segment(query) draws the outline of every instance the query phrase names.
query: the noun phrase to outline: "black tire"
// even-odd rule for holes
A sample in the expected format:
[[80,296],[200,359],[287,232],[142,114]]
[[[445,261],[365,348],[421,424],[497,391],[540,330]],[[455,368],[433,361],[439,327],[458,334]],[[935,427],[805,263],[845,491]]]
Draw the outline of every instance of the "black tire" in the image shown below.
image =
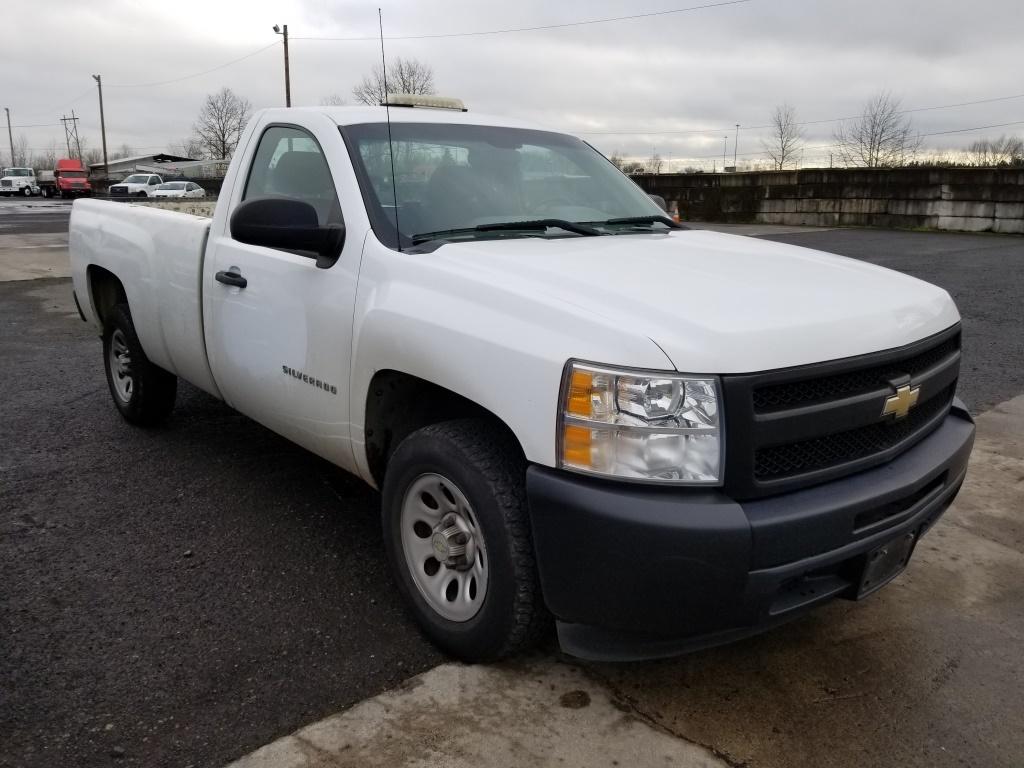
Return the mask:
[[26,198],[30,198],[32,196],[32,192],[31,187],[27,186],[23,188],[23,194]]
[[[412,433],[399,446],[389,461],[384,482],[382,508],[385,546],[399,589],[424,633],[444,651],[468,662],[492,661],[525,651],[537,643],[551,623],[543,603],[534,555],[525,486],[526,463],[513,437],[499,425],[480,419],[462,419],[429,426]],[[468,499],[483,537],[489,563],[487,589],[477,613],[466,621],[452,621],[442,616],[424,598],[409,572],[401,537],[401,514],[406,492],[417,478],[433,472],[451,480]]]
[[139,191],[136,196],[141,198],[145,198],[148,197],[147,193],[144,191]]
[[[123,303],[115,306],[108,317],[103,336],[104,366],[112,398],[121,415],[130,423],[141,426],[154,426],[163,421],[173,409],[176,397],[177,377],[148,361],[138,339],[128,306]],[[127,376],[120,376],[115,372],[112,360],[112,348],[115,344],[125,346],[130,356]],[[130,391],[125,395],[117,382],[126,378],[131,380]]]

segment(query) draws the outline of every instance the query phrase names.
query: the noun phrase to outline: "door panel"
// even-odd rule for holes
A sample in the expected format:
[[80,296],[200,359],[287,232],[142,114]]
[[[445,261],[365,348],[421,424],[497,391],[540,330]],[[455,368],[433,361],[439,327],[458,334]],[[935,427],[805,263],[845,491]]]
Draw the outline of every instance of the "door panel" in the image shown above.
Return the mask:
[[[212,233],[208,256],[213,262],[204,269],[204,291],[208,292],[206,327],[211,367],[224,398],[233,407],[310,450],[347,469],[353,469],[349,430],[349,373],[352,315],[362,238],[348,236],[341,257],[330,269],[318,269],[313,258],[298,254],[234,241],[228,224],[220,233]],[[241,200],[267,195],[287,196],[309,202],[317,208],[321,224],[341,220],[341,209],[327,162],[315,137],[294,127],[270,126],[262,132],[250,169],[243,171]],[[237,272],[247,280],[244,289],[217,282],[214,276],[221,271]]]

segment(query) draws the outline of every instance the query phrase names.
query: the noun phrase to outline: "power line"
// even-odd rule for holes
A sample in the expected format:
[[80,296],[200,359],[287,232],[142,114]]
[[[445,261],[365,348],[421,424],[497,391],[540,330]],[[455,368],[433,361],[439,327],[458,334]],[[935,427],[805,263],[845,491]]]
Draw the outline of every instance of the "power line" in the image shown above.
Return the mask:
[[[714,135],[724,131],[733,130],[733,126],[725,127],[662,131],[654,130],[602,131],[579,131],[575,132],[584,135]],[[906,114],[927,111],[931,111],[1005,101],[1024,98],[1024,94],[1016,94],[953,104],[922,107],[900,110],[896,114]],[[798,122],[794,125],[804,126],[838,122],[849,120],[860,119],[861,115]],[[771,124],[763,125],[741,125],[741,130],[760,130],[775,127]]]
[[122,84],[104,84],[109,88],[131,88],[154,87],[170,84],[202,76],[225,68],[257,55],[279,44],[281,41],[275,40],[274,42],[242,56],[206,70],[166,80],[146,83]]
[[[46,111],[54,112],[58,112],[82,99],[86,96],[92,93],[91,87],[72,98]],[[51,127],[61,123],[58,121],[53,123],[27,124],[13,127],[20,127],[24,128],[35,127]],[[40,111],[33,114],[42,114]]]
[[[755,1],[753,0],[723,0],[723,1],[695,6],[629,15],[534,26],[448,33],[440,33],[398,36],[387,36],[384,40],[413,40],[479,36],[558,29],[639,19],[664,16],[720,7],[742,4]],[[335,37],[308,37],[292,37],[291,40],[308,40],[354,42],[379,40],[379,36]]]
[[922,134],[922,137],[945,135],[991,129],[994,128],[1005,127],[1024,124],[1024,120],[1004,123],[973,127],[971,128],[958,129]]
[[[1024,125],[1024,120],[1011,122],[933,132],[925,134],[920,134],[921,138],[970,132],[1019,125]],[[804,151],[819,151],[839,148],[844,145],[837,143],[809,145],[800,148]],[[680,158],[680,161],[689,160],[699,160],[716,159],[721,157],[721,152],[712,154]],[[767,150],[739,153],[739,156],[749,157],[769,154]]]

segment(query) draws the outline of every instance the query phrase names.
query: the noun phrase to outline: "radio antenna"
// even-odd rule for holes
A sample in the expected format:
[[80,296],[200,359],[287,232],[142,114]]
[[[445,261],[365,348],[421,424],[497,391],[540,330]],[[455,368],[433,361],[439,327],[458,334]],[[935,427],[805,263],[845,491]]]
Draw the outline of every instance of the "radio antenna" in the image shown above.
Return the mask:
[[398,252],[402,251],[401,237],[397,197],[397,186],[394,165],[394,154],[390,118],[388,83],[386,75],[386,62],[381,9],[378,9],[382,63],[384,105],[386,109],[389,155],[391,169],[396,241]]

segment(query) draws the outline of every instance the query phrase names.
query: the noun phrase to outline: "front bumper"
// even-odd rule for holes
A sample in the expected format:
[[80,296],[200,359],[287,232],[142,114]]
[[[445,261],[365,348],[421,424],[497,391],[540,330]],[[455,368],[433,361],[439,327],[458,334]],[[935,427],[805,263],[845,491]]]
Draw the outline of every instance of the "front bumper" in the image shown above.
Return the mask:
[[780,624],[831,598],[855,596],[867,552],[906,533],[924,534],[953,501],[963,481],[974,439],[974,424],[964,405],[956,399],[949,415],[933,433],[885,465],[824,484],[768,498],[738,502],[715,490],[677,489],[597,480],[533,465],[526,473],[535,547],[545,602],[556,618],[560,645],[569,654],[599,660],[629,660],[661,657],[735,640]]

